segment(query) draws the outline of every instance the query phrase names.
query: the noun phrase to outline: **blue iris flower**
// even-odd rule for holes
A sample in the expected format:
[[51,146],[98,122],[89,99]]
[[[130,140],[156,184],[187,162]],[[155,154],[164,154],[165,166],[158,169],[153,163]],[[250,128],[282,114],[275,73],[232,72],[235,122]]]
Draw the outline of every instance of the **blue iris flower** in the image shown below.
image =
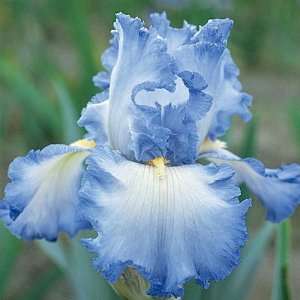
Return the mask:
[[[60,232],[65,232],[72,236],[82,229],[94,228],[99,237],[84,240],[84,244],[90,251],[95,252],[94,266],[112,283],[116,282],[127,268],[137,271],[149,284],[148,295],[163,297],[182,297],[184,283],[193,278],[204,287],[208,287],[209,282],[225,279],[239,262],[241,248],[247,239],[246,216],[251,200],[239,201],[240,191],[237,184],[244,182],[265,207],[267,219],[273,222],[280,222],[292,215],[300,200],[300,166],[296,164],[286,165],[276,169],[268,169],[260,162],[252,158],[241,158],[227,150],[224,143],[217,139],[229,129],[231,117],[238,114],[245,122],[250,120],[251,96],[244,92],[238,79],[239,71],[233,60],[227,47],[227,42],[233,22],[228,19],[215,19],[198,28],[185,22],[182,28],[172,28],[165,14],[151,14],[151,27],[147,29],[141,20],[119,13],[115,22],[110,47],[103,53],[102,62],[105,69],[93,78],[95,85],[101,89],[83,111],[78,124],[87,130],[86,138],[69,145],[51,145],[39,151],[32,151],[26,156],[14,160],[9,169],[10,183],[6,186],[4,201],[0,201],[0,217],[14,234],[24,239],[40,239],[55,240]],[[204,165],[197,163],[198,158],[204,158],[212,163]]]

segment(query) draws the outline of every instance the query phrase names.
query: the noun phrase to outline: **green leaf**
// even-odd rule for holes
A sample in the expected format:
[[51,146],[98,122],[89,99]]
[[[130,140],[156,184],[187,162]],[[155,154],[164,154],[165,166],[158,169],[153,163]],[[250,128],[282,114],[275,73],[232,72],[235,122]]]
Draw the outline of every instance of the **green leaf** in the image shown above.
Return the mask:
[[265,254],[268,245],[270,241],[274,231],[275,225],[271,223],[266,222],[259,231],[256,235],[254,239],[249,242],[242,253],[241,263],[238,267],[233,273],[226,281],[226,288],[222,289],[221,292],[223,291],[226,296],[226,299],[234,300],[247,299],[252,288],[255,275],[260,264]]
[[242,143],[241,151],[240,152],[242,157],[250,157],[255,155],[256,151],[257,130],[258,124],[257,118],[253,118],[253,120],[248,124],[247,124],[243,138]]
[[53,85],[57,95],[61,111],[61,118],[63,125],[63,138],[66,143],[70,143],[76,140],[80,137],[80,131],[77,125],[77,120],[78,118],[76,110],[74,106],[73,105],[72,100],[68,91],[66,87],[62,81],[57,80],[53,82]]
[[82,71],[86,72],[90,78],[96,71],[96,65],[93,56],[93,42],[91,38],[90,33],[88,21],[88,14],[86,4],[85,2],[78,0],[70,0],[67,4],[67,8],[66,12],[68,17],[69,27],[72,34],[73,40],[75,42],[81,62]]
[[93,299],[98,300],[115,300],[120,299],[115,293],[111,287],[100,274],[95,271],[92,265],[91,261],[91,257],[86,249],[81,245],[79,240],[75,239],[70,242],[70,247],[68,251],[68,272],[76,292],[77,300],[88,300]]
[[51,243],[43,241],[38,243],[43,250],[58,266],[62,267],[74,290],[76,300],[88,300],[92,299],[99,300],[118,300],[120,299],[116,294],[111,287],[100,274],[95,271],[91,263],[91,257],[88,252],[80,243],[80,237],[72,240],[64,240],[60,239],[57,243]]
[[300,119],[299,104],[295,102],[296,103],[293,103],[289,106],[288,115],[293,132],[297,142],[300,147]]
[[0,242],[1,240],[0,247],[0,299],[2,295],[4,295],[5,291],[11,275],[12,275],[12,271],[15,264],[16,260],[22,249],[21,241],[16,238],[0,223]]
[[41,93],[34,85],[25,75],[24,71],[19,69],[13,64],[0,57],[0,77],[14,94],[15,95],[14,99],[19,102],[22,106],[32,118],[33,114],[36,119],[37,119],[39,124],[48,129],[53,133],[60,132],[59,120],[54,106],[45,95]]
[[291,226],[289,219],[288,221],[283,222],[277,226],[277,230],[276,253],[276,264],[275,268],[273,284],[272,293],[272,300],[291,300],[291,293],[289,285],[289,258]]
[[193,281],[194,282],[189,282],[189,283],[185,285],[184,296],[184,300],[200,300],[202,299],[201,295],[202,296],[203,289],[198,284]]
[[66,19],[66,24],[68,27],[73,41],[75,46],[74,48],[77,52],[80,72],[80,84],[74,95],[77,99],[76,103],[81,105],[79,106],[85,105],[86,99],[90,97],[94,94],[96,90],[91,81],[91,76],[95,75],[97,71],[97,67],[96,60],[93,54],[93,49],[95,49],[94,43],[90,33],[88,7],[86,1],[76,0],[71,0],[67,2],[62,1],[63,5],[65,8]]
[[58,266],[63,270],[67,270],[68,265],[65,256],[65,254],[62,240],[60,238],[58,241],[54,243],[52,242],[48,242],[44,240],[41,240],[36,242],[37,244],[50,259]]

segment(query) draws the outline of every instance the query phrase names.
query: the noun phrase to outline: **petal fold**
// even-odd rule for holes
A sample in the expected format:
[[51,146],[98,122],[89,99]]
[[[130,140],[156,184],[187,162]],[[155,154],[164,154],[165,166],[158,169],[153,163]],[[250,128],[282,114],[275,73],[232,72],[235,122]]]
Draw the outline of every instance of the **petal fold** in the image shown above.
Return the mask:
[[83,162],[89,154],[89,149],[91,142],[85,143],[76,143],[84,146],[50,145],[41,150],[35,151],[30,151],[26,156],[17,158],[11,163],[8,173],[10,180],[5,189],[5,195],[3,201],[0,202],[0,216],[10,231],[17,236],[27,240],[38,239],[45,239],[51,241],[56,240],[60,232],[64,232],[73,237],[79,230],[89,228],[89,223],[81,218],[78,211],[79,197],[78,193],[83,172]]
[[224,149],[215,149],[212,151],[208,151],[199,155],[201,157],[205,157],[219,165],[222,164],[229,164],[237,173],[235,178],[238,183],[244,182],[254,195],[256,195],[266,210],[266,217],[268,221],[279,223],[292,215],[297,207],[300,203],[300,165],[296,164],[283,165],[277,169],[267,169],[259,160],[252,158],[247,158],[243,159]]
[[104,145],[108,140],[108,121],[109,105],[108,100],[100,101],[103,99],[99,99],[101,100],[88,103],[86,107],[82,111],[80,119],[78,120],[78,124],[80,127],[84,127],[87,132],[84,138],[95,140],[98,145]]
[[198,72],[208,84],[207,92],[213,99],[213,104],[208,114],[198,124],[200,139],[202,142],[207,136],[213,139],[224,134],[229,129],[232,116],[237,115],[241,117],[244,121],[250,121],[251,114],[248,108],[251,104],[252,97],[242,91],[242,87],[238,79],[239,71],[232,59],[229,51],[227,48],[227,41],[233,22],[228,19],[216,19],[210,21],[200,29],[194,38],[197,42],[190,45],[184,45],[176,50],[174,55],[176,60],[177,65],[180,71],[187,70],[193,72]]
[[[178,80],[176,80],[176,89],[173,93],[163,89],[157,89],[151,85],[144,85],[143,89],[136,94],[134,98],[134,106],[132,110],[133,116],[133,120],[130,127],[131,133],[131,142],[130,146],[133,151],[137,161],[146,162],[156,157],[163,156],[173,165],[185,164],[195,162],[197,157],[198,141],[197,122],[204,117],[211,106],[212,100],[210,96],[206,95],[203,91],[207,86],[204,80],[199,74],[186,71],[178,74]],[[151,104],[153,98],[156,102]]]
[[245,215],[250,205],[250,200],[239,203],[238,198],[240,191],[232,182],[233,171],[230,167],[202,166],[198,164],[173,167],[166,166],[163,177],[158,175],[155,167],[128,161],[118,154],[107,149],[98,149],[87,161],[87,171],[80,194],[82,198],[81,207],[83,214],[91,223],[99,234],[97,238],[84,240],[85,246],[97,255],[93,265],[111,282],[115,282],[127,267],[137,270],[150,284],[148,292],[151,296],[165,297],[170,296],[181,297],[183,293],[183,284],[194,277],[203,287],[208,287],[209,282],[224,279],[239,262],[240,250],[247,238]]
[[170,26],[170,22],[167,18],[166,12],[164,12],[160,14],[158,13],[154,13],[150,15],[151,23],[156,30],[159,35],[167,41],[167,49],[168,53],[173,54],[176,49],[181,46],[186,44],[190,44],[194,42],[193,38],[197,31],[196,26],[188,24],[187,22],[184,22],[183,27],[179,28],[175,28]]

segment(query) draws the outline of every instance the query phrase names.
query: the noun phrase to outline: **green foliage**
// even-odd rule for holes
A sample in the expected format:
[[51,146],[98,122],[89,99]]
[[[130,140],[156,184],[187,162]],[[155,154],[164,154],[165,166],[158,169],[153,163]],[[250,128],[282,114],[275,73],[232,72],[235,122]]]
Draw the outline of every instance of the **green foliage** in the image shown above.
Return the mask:
[[300,148],[300,116],[299,103],[299,99],[298,99],[294,101],[289,105],[288,114],[289,119],[292,131],[299,146],[299,150]]
[[2,298],[1,295],[4,295],[11,276],[12,276],[14,265],[15,267],[16,260],[22,249],[22,243],[13,236],[4,227],[0,222],[0,241],[1,239],[0,248],[0,298]]
[[277,225],[277,231],[276,254],[276,262],[274,276],[272,295],[272,300],[291,300],[291,295],[289,277],[289,259],[290,245],[291,225],[289,220]]
[[255,156],[256,152],[257,138],[257,132],[258,124],[257,118],[253,117],[253,118],[250,123],[247,124],[245,132],[242,140],[240,153],[241,157],[251,157]]
[[14,100],[18,102],[19,106],[22,107],[23,113],[31,116],[35,120],[37,124],[44,129],[49,133],[60,132],[59,120],[57,116],[55,107],[44,94],[39,91],[34,85],[30,79],[28,79],[23,70],[11,63],[6,59],[0,57],[0,77],[14,95]]
[[[251,122],[247,124],[246,129],[245,129],[241,145],[240,156],[244,158],[251,157],[255,157],[256,152],[257,138],[257,127],[258,129],[257,122],[257,118],[253,118]],[[240,199],[245,199],[250,198],[250,195],[244,183],[241,186],[241,194]]]
[[38,242],[39,245],[48,256],[64,271],[72,286],[74,291],[74,296],[76,300],[88,300],[92,299],[99,300],[118,300],[119,298],[108,284],[93,268],[91,264],[91,257],[80,243],[80,237],[73,240],[61,240],[56,243],[51,243],[43,241]]
[[80,138],[80,131],[77,124],[78,115],[73,105],[71,97],[66,87],[62,81],[53,81],[53,86],[57,96],[58,101],[60,106],[61,116],[61,120],[63,120],[63,139],[65,143],[70,143]]
[[34,284],[33,284],[25,290],[19,298],[19,300],[39,300],[43,298],[48,292],[56,282],[62,278],[63,274],[60,269],[57,268],[57,267],[53,267],[49,270],[48,270],[44,273],[36,280]]

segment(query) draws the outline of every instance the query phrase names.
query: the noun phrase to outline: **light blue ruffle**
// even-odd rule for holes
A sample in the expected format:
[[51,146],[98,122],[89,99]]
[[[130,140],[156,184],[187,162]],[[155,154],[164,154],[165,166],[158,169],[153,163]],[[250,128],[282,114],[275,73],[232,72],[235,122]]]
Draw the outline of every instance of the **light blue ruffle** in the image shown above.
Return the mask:
[[276,169],[267,169],[261,162],[256,159],[252,158],[241,159],[241,158],[224,149],[222,149],[200,154],[200,157],[205,157],[219,164],[229,164],[237,173],[235,178],[238,183],[244,182],[254,195],[259,199],[266,210],[266,219],[272,222],[280,222],[291,216],[300,203],[300,165],[296,164],[284,165]]
[[41,150],[35,151],[30,151],[26,156],[17,158],[11,163],[8,173],[10,180],[5,189],[5,197],[0,203],[0,216],[6,225],[13,234],[26,240],[39,239],[45,239],[51,241],[56,240],[60,232],[64,232],[73,237],[79,230],[89,228],[89,223],[81,218],[78,210],[79,198],[78,193],[80,186],[80,182],[83,172],[83,162],[88,155],[88,151],[84,148],[62,145],[50,145]]
[[198,164],[175,167],[166,167],[165,175],[159,176],[155,167],[129,161],[108,149],[98,149],[87,161],[87,171],[80,194],[82,198],[81,211],[98,233],[98,238],[84,240],[84,245],[95,254],[94,265],[110,282],[115,282],[126,267],[135,268],[150,284],[148,293],[153,296],[172,296],[179,297],[183,295],[183,284],[193,278],[204,287],[208,287],[209,282],[224,279],[239,262],[240,250],[247,238],[245,215],[250,205],[249,199],[239,203],[238,198],[240,191],[232,182],[233,171],[230,167],[202,166]]
[[198,72],[204,79],[208,85],[206,93],[213,98],[213,104],[210,111],[207,113],[206,117],[201,120],[198,125],[200,142],[204,140],[207,136],[213,139],[224,134],[229,129],[232,116],[237,115],[241,117],[245,122],[251,120],[251,114],[248,108],[251,104],[252,97],[242,91],[242,87],[238,79],[239,71],[232,59],[229,51],[227,48],[227,41],[233,22],[228,19],[209,20],[207,24],[200,28],[199,32],[194,36],[196,43],[179,47],[174,54],[179,71],[187,71]]
[[197,31],[196,26],[189,24],[185,21],[182,28],[175,28],[170,26],[170,22],[167,18],[166,12],[164,12],[160,14],[158,13],[154,13],[150,15],[151,21],[152,26],[156,29],[158,34],[167,41],[167,49],[168,53],[173,54],[176,49],[181,46],[186,44],[190,44],[195,42],[193,38]]

